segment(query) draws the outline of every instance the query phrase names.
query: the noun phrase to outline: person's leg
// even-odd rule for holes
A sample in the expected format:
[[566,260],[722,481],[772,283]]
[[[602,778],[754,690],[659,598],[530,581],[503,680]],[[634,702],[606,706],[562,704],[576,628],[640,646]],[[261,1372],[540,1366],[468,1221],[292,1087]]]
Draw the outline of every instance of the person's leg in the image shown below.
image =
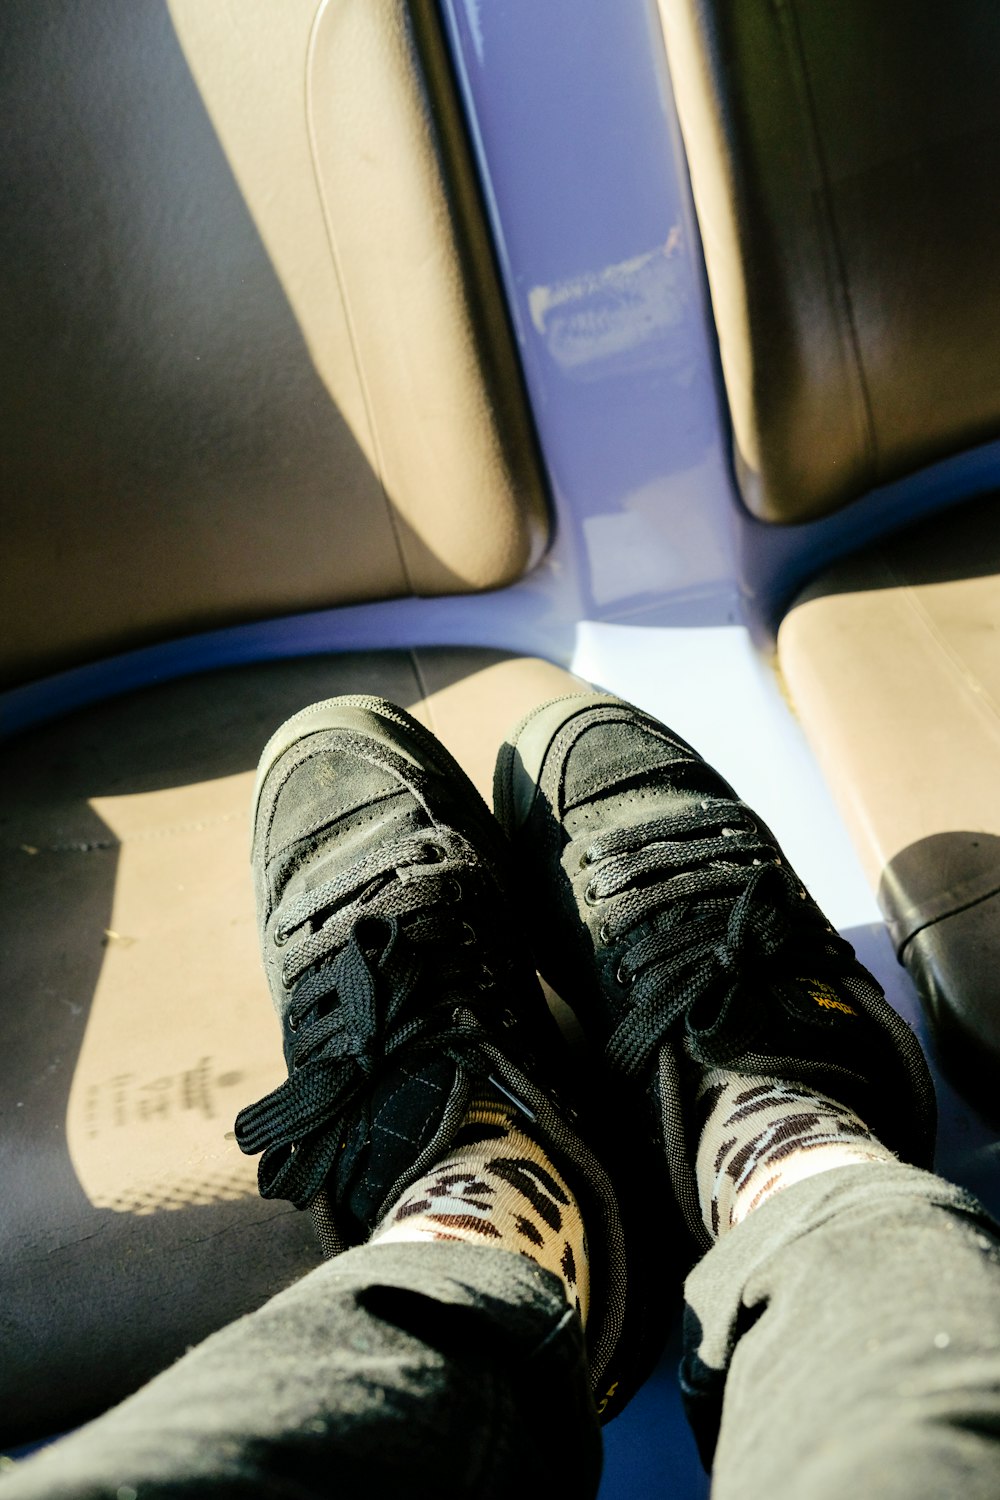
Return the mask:
[[361,1246],[327,1262],[262,1308],[212,1337],[121,1406],[0,1477],[0,1496],[7,1500],[161,1500],[174,1496],[314,1500],[333,1496],[552,1493],[595,1494],[600,1472],[600,1442],[580,1324],[557,1277],[519,1255],[470,1243],[414,1243]]
[[497,763],[495,806],[534,882],[528,892],[542,972],[574,1008],[620,1085],[620,1100],[638,1102],[637,1125],[659,1139],[667,1179],[696,1249],[709,1251],[689,1279],[685,1389],[702,1452],[715,1458],[714,1493],[751,1499],[778,1496],[994,1494],[1000,1465],[1000,1289],[996,1229],[967,1196],[895,1157],[927,1166],[933,1145],[934,1111],[931,1082],[915,1038],[800,885],[765,826],[683,740],[641,711],[599,693],[546,704],[513,732]]
[[959,1189],[913,1167],[893,1163],[847,1166],[821,1172],[772,1196],[717,1242],[688,1278],[683,1383],[685,1400],[706,1464],[711,1462],[715,1500],[840,1500],[847,1495],[922,1500],[954,1495],[966,1500],[992,1500],[1000,1488],[1000,1250],[997,1229],[977,1203]]
[[271,1095],[240,1112],[235,1133],[244,1151],[261,1153],[260,1191],[310,1208],[332,1261],[257,1312],[212,1338],[120,1408],[0,1480],[8,1496],[164,1496],[183,1492],[305,1497],[403,1485],[409,1493],[499,1493],[514,1484],[531,1493],[564,1472],[583,1495],[594,1492],[599,1471],[598,1410],[611,1414],[641,1377],[635,1354],[650,1315],[631,1274],[615,1190],[564,1100],[560,1039],[545,1006],[509,892],[509,850],[483,801],[445,749],[407,714],[380,699],[348,698],[314,705],[283,725],[264,750],[255,794],[253,860],[262,954],[282,1032],[289,1077]]

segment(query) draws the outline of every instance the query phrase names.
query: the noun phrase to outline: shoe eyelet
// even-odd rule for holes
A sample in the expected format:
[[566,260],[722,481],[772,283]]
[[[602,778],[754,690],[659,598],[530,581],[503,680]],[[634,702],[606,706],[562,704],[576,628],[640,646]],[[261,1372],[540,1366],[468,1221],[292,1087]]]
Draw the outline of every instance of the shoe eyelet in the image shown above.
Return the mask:
[[459,936],[459,942],[461,946],[472,946],[477,940],[477,935],[474,929],[469,922],[463,920]]
[[619,964],[616,973],[616,980],[618,984],[625,988],[629,987],[632,981],[632,976],[626,970],[624,962]]
[[421,852],[425,857],[427,863],[439,863],[445,861],[447,857],[447,851],[440,845],[432,841],[428,841],[421,845]]
[[580,858],[579,863],[579,868],[582,869],[589,867],[593,862],[593,857],[590,849],[586,849]]
[[272,940],[273,944],[277,949],[285,946],[289,940],[289,934],[283,931],[280,926],[276,926],[272,931]]
[[286,1019],[288,1030],[293,1033],[297,1031],[299,1023],[293,1012],[289,1011],[287,1014]]
[[605,922],[599,926],[598,936],[601,943],[606,945],[611,942],[612,936],[609,923]]
[[584,892],[584,902],[589,906],[597,905],[601,898],[597,894],[594,887],[594,883],[592,880],[587,886]]
[[457,878],[453,876],[449,876],[447,886],[448,899],[453,903],[461,902],[463,895],[462,886]]

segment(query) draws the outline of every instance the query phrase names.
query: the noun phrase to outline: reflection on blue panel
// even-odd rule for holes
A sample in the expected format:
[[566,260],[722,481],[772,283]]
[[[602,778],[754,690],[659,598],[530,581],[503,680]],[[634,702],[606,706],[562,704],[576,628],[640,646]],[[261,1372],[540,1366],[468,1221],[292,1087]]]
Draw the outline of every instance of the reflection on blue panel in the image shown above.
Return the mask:
[[561,547],[578,570],[584,615],[608,616],[674,590],[693,595],[731,579],[732,500],[722,447],[700,261],[658,20],[652,0],[617,0],[614,5],[586,0],[445,0],[444,8],[471,126],[525,374],[556,501]]

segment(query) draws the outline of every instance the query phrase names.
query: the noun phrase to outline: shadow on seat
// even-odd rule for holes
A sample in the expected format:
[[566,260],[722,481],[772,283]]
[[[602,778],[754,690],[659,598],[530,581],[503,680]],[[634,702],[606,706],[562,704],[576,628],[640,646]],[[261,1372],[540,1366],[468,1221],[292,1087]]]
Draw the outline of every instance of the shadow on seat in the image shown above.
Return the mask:
[[254,1163],[240,1156],[231,1135],[235,1111],[281,1081],[281,1043],[259,962],[248,860],[249,801],[258,754],[275,727],[307,702],[344,692],[376,692],[408,707],[447,743],[488,795],[494,751],[511,723],[538,702],[573,686],[573,678],[546,663],[468,649],[320,657],[248,667],[182,680],[103,704],[20,737],[0,752],[1,783],[18,794],[3,814],[4,964],[9,996],[2,1061],[5,1127],[0,1142],[5,1208],[0,1260],[6,1289],[0,1391],[4,1442],[77,1423],[131,1390],[205,1334],[264,1300],[319,1259],[309,1217],[257,1198]]
[[[5,190],[0,243],[10,302],[2,381],[6,453],[0,680],[8,688],[154,642],[171,643],[213,628],[370,600],[503,588],[534,565],[549,539],[546,487],[436,7],[426,4],[250,0],[234,9],[181,0],[67,6],[14,0],[4,13],[3,111],[18,124],[0,153]],[[282,1205],[262,1204],[230,1130],[235,1110],[279,1081],[282,1049],[258,963],[247,861],[248,798],[259,751],[277,724],[312,700],[344,692],[376,693],[412,707],[482,783],[508,722],[573,681],[557,668],[470,649],[310,657],[163,683],[33,729],[2,748],[5,1009],[3,1017],[0,1434],[10,1444],[77,1424],[137,1386],[207,1332],[262,1301],[318,1259],[309,1221]]]

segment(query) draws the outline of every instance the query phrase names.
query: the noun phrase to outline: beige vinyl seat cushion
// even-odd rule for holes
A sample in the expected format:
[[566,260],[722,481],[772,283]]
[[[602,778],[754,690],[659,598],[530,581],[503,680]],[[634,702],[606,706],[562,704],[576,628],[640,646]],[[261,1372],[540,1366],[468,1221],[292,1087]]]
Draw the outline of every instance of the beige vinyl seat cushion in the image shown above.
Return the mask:
[[659,6],[700,228],[731,418],[735,472],[746,507],[762,521],[799,522],[827,516],[881,486],[1000,434],[1000,301],[994,293],[1000,230],[994,190],[1000,161],[1000,12],[992,0],[955,0],[945,21],[933,0],[897,5],[854,0],[821,3],[741,4],[726,0],[660,0]]
[[248,859],[249,798],[258,754],[277,724],[311,701],[345,692],[378,693],[408,707],[445,741],[489,799],[495,749],[512,723],[537,703],[572,688],[576,680],[545,662],[470,648],[303,658],[216,672],[149,688],[38,728],[2,749],[4,1047],[0,1055],[0,1178],[4,1185],[0,1248],[4,1293],[0,1340],[0,1439],[10,1443],[66,1429],[126,1394],[208,1332],[260,1303],[320,1259],[308,1215],[257,1197],[254,1162],[241,1157],[231,1134],[236,1111],[281,1080],[281,1039],[259,963]]
[[[959,0],[942,26],[929,0],[898,6],[865,3],[741,5],[722,0],[659,0],[666,44],[704,251],[732,429],[734,471],[745,507],[760,522],[791,524],[842,518],[874,534],[881,504],[906,505],[908,477],[1000,436],[1000,306],[993,273],[999,244],[995,184],[1000,154],[1000,11],[985,0]],[[1000,549],[992,499],[865,553],[823,575],[790,612],[780,631],[779,659],[795,705],[843,809],[904,960],[928,1002],[940,1039],[970,1079],[977,1064],[1000,1062],[1000,1007],[994,993],[1000,946],[1000,757],[998,633],[1000,626]],[[751,576],[762,530],[742,528]],[[806,529],[799,555],[819,539]]]
[[235,624],[395,596],[455,594],[509,585],[538,560],[549,538],[546,493],[518,361],[436,6],[407,0],[242,0],[236,7],[193,0],[94,0],[77,8],[14,0],[5,7],[0,109],[17,127],[0,138],[0,258],[7,295],[0,359],[0,425],[4,432],[0,582],[0,689],[136,647]]
[[780,664],[796,710],[837,797],[885,915],[899,956],[911,971],[930,1010],[942,1049],[971,1085],[993,1073],[992,1095],[1000,1056],[1000,656],[1000,514],[996,497],[989,495],[893,537],[830,570],[810,586],[784,619],[779,636]]

